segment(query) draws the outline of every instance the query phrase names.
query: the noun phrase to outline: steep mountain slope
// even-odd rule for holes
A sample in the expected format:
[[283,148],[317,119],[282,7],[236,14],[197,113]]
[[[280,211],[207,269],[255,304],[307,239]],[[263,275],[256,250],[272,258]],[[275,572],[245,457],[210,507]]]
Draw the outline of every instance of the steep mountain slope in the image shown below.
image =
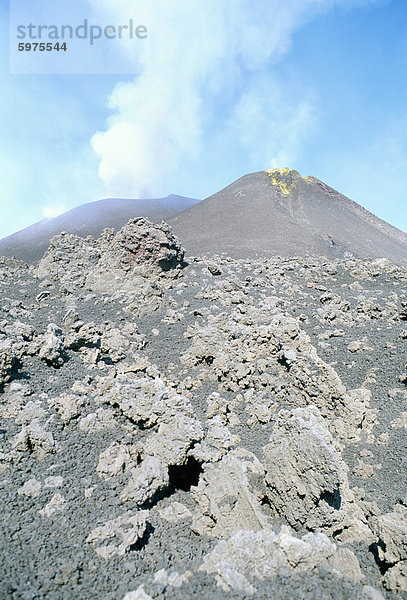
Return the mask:
[[384,257],[394,262],[403,264],[407,262],[407,235],[376,217],[354,202],[313,177],[303,178],[298,172],[287,169],[277,170],[246,175],[214,195],[168,221],[190,254],[223,253],[233,257],[316,255],[334,258],[347,256],[379,258]]
[[109,198],[79,206],[55,218],[43,220],[14,234],[0,240],[0,255],[17,258],[30,264],[38,261],[46,250],[52,237],[60,232],[64,231],[85,237],[89,235],[98,236],[104,228],[113,228],[117,230],[127,223],[129,219],[140,216],[145,216],[155,222],[168,219],[194,205],[198,200],[175,195],[171,195],[164,198],[154,199],[127,199]]

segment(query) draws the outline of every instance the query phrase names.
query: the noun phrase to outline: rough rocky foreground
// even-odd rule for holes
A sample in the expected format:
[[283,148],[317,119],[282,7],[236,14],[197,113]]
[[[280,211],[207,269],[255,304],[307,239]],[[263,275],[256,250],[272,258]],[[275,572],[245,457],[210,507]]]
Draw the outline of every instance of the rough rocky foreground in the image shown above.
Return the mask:
[[0,393],[1,599],[69,599],[132,600],[201,598],[210,600],[252,598],[373,600],[407,598],[407,499],[406,480],[407,380],[405,349],[407,337],[407,269],[383,260],[285,258],[237,260],[219,256],[188,258],[168,226],[136,218],[117,233],[107,229],[98,240],[66,234],[57,235],[36,268],[9,258],[0,259]]

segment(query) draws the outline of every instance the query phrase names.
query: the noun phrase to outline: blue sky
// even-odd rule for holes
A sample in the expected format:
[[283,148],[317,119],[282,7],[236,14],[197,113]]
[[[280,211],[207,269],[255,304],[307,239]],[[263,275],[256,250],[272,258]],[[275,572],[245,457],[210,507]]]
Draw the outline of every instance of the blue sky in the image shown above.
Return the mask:
[[[305,175],[312,174],[401,229],[407,232],[407,8],[404,0],[260,0],[256,3],[240,0],[221,6],[214,0],[174,0],[169,9],[163,0],[153,0],[149,56],[137,64],[138,75],[10,75],[8,58],[9,32],[8,2],[1,0],[0,117],[1,144],[0,151],[0,237],[5,236],[45,217],[104,196],[151,197],[176,193],[203,199],[248,172],[280,166],[295,168]],[[89,0],[104,19],[127,18],[135,4],[129,0]]]

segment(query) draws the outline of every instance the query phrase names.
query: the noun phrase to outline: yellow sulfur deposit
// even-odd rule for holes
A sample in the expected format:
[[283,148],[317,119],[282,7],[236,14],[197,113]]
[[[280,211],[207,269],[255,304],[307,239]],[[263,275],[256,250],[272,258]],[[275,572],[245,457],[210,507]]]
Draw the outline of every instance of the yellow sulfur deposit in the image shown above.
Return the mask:
[[272,184],[279,187],[281,192],[285,196],[289,196],[292,192],[296,190],[300,181],[304,181],[308,183],[308,178],[302,178],[298,171],[287,168],[281,169],[275,169],[265,170],[268,175]]

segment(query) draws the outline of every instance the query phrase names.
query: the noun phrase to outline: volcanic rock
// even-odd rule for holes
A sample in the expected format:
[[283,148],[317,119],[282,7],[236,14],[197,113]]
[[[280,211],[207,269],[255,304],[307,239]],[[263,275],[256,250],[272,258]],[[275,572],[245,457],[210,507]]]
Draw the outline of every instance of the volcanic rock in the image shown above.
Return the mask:
[[[155,225],[145,219],[133,219],[118,232],[107,230],[98,238],[59,234],[35,268],[13,259],[0,259],[0,497],[3,519],[1,530],[0,598],[51,600],[78,598],[180,600],[184,598],[227,599],[338,600],[399,600],[406,591],[406,504],[407,390],[400,373],[405,372],[405,300],[407,296],[407,268],[382,259],[314,256],[247,258],[237,259],[216,255],[185,260],[181,243],[166,224]],[[288,202],[306,186],[320,186],[291,174],[265,174],[266,188]]]

